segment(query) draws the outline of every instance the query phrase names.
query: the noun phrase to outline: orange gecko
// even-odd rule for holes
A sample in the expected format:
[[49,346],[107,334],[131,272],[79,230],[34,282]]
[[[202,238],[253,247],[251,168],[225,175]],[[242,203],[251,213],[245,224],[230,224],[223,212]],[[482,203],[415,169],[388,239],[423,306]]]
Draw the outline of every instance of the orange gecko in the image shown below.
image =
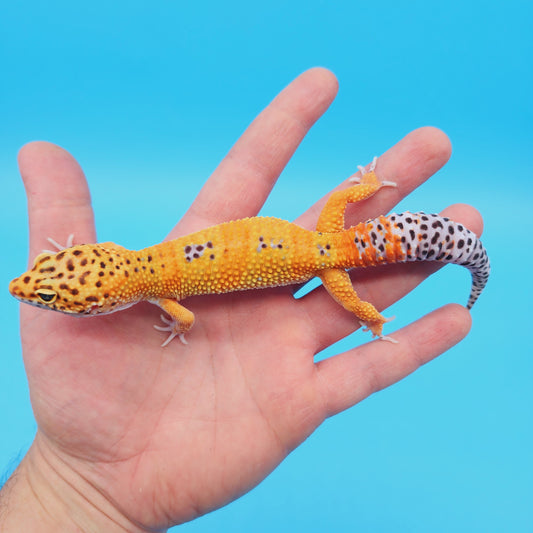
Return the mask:
[[472,285],[467,307],[471,308],[486,284],[491,269],[485,249],[476,235],[461,225],[441,216],[421,213],[392,214],[361,223],[348,229],[344,229],[344,215],[347,204],[366,199],[385,186],[395,186],[394,182],[381,182],[375,173],[376,159],[360,178],[351,178],[358,183],[330,196],[320,215],[315,231],[309,231],[293,223],[270,217],[253,217],[220,224],[177,239],[136,251],[129,250],[113,243],[75,245],[55,253],[45,252],[37,256],[32,269],[11,281],[9,288],[12,295],[24,303],[73,315],[90,316],[106,314],[127,308],[141,301],[147,301],[157,305],[169,315],[170,319],[162,315],[165,325],[154,327],[169,334],[162,346],[166,346],[176,335],[185,343],[184,335],[194,324],[194,314],[179,303],[188,296],[220,293],[301,283],[318,276],[332,297],[349,311],[376,336],[389,340],[381,334],[386,319],[369,303],[359,299],[351,283],[347,269],[390,263],[413,261],[434,261],[455,263],[467,267],[472,273]]

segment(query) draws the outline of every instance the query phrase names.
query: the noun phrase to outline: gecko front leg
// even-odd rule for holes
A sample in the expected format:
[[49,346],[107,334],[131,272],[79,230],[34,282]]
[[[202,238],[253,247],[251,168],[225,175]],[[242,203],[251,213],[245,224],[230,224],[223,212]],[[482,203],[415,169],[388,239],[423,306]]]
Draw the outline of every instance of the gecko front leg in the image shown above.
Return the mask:
[[195,319],[194,314],[176,301],[176,300],[164,298],[162,298],[151,301],[165,311],[171,318],[169,319],[162,315],[161,316],[162,321],[167,325],[163,326],[154,325],[154,328],[160,331],[169,332],[169,336],[161,346],[164,347],[167,345],[177,336],[183,344],[187,344],[184,334],[192,328]]

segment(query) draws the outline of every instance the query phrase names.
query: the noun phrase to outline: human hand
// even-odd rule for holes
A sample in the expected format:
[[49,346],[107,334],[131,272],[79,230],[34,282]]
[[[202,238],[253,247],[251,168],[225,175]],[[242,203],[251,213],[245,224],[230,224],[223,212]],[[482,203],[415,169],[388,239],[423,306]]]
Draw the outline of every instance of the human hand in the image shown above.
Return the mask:
[[[190,298],[185,304],[198,318],[185,346],[176,341],[161,349],[161,338],[151,325],[158,322],[159,308],[144,303],[119,313],[86,320],[21,305],[22,345],[33,407],[38,427],[35,441],[11,482],[4,488],[27,500],[38,494],[32,508],[42,517],[41,532],[50,520],[67,520],[83,529],[98,523],[101,530],[156,531],[192,519],[233,500],[257,484],[326,419],[400,379],[463,339],[470,326],[469,312],[457,305],[446,306],[393,334],[400,344],[375,341],[314,364],[313,356],[357,328],[356,320],[320,288],[295,301],[293,286],[274,289]],[[212,175],[185,216],[169,235],[170,239],[218,223],[257,214],[280,173],[304,135],[334,99],[338,85],[330,72],[315,68],[296,79],[255,120]],[[65,229],[75,234],[75,242],[94,242],[96,238],[89,194],[81,169],[67,152],[49,143],[33,143],[20,150],[20,167],[28,195],[30,222],[30,259],[47,246],[46,237],[66,238]],[[398,187],[380,191],[376,196],[349,209],[346,221],[353,223],[384,213],[446,163],[451,149],[447,138],[438,130],[426,128],[413,132],[379,158],[377,172],[381,179],[397,181]],[[382,309],[403,296],[437,268],[433,263],[411,264],[353,272],[359,296]],[[444,214],[479,232],[482,220],[467,205],[449,208]],[[312,229],[324,201],[320,201],[295,222]]]

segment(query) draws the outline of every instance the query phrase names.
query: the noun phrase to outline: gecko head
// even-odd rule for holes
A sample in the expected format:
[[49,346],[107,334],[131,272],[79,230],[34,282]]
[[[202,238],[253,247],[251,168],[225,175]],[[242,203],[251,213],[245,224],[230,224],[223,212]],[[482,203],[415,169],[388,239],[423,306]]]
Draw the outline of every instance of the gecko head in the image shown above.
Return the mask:
[[9,286],[10,293],[20,301],[28,304],[69,314],[82,315],[106,314],[129,306],[131,301],[124,301],[124,286],[129,274],[124,258],[114,250],[110,250],[98,245],[77,245],[57,253],[43,252],[36,257],[32,268],[20,276],[12,280]]

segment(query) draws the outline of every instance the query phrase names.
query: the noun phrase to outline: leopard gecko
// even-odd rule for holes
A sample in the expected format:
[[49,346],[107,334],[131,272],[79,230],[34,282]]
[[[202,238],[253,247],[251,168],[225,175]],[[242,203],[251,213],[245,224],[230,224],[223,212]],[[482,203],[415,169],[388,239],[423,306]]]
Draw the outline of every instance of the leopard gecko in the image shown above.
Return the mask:
[[176,335],[186,344],[184,334],[194,325],[194,314],[179,303],[189,296],[226,293],[233,291],[303,283],[317,275],[331,296],[371,331],[374,336],[390,340],[381,333],[386,320],[372,304],[359,299],[349,277],[348,269],[400,262],[433,261],[463,265],[472,273],[472,286],[466,308],[471,308],[486,285],[491,270],[487,252],[475,234],[460,224],[439,215],[407,212],[378,217],[345,229],[344,216],[346,205],[368,198],[384,186],[396,186],[391,182],[380,181],[375,172],[376,159],[366,173],[360,166],[361,178],[351,178],[356,184],[330,195],[320,215],[314,232],[287,221],[271,217],[253,217],[227,222],[169,241],[136,251],[129,250],[113,243],[81,244],[62,249],[56,253],[44,252],[37,256],[31,269],[10,282],[9,289],[14,297],[25,303],[77,316],[92,316],[106,314],[127,308],[143,300],[157,305],[171,317],[161,316],[165,325],[154,327],[169,334],[162,346],[166,346]]

